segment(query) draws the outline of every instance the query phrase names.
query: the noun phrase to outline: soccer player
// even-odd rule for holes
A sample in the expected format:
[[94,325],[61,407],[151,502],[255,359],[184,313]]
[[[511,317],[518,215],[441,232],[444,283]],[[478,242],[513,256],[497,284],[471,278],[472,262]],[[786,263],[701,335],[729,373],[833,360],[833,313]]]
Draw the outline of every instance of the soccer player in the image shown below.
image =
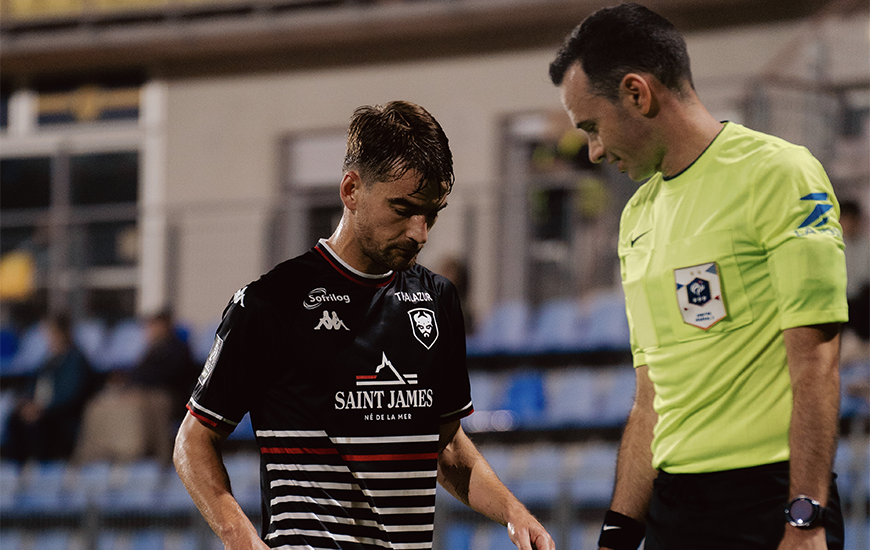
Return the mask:
[[[424,108],[397,100],[382,106],[357,108],[350,123],[344,173],[339,188],[345,211],[336,231],[305,254],[285,262],[236,293],[226,309],[212,350],[188,405],[189,411],[176,438],[175,468],[207,521],[228,549],[273,548],[296,549],[431,549],[437,480],[458,499],[508,528],[510,539],[521,549],[554,550],[551,536],[499,480],[461,428],[459,420],[473,412],[466,366],[464,320],[453,283],[415,263],[454,182],[452,156],[442,127]],[[261,453],[262,540],[234,499],[221,457],[221,443],[248,411]]]
[[571,121],[587,135],[590,161],[614,163],[635,181],[645,181],[625,207],[621,219],[618,246],[636,376],[636,396],[618,453],[614,493],[598,545],[615,550],[635,549],[646,536],[645,549],[842,549],[843,523],[831,470],[837,437],[839,324],[847,319],[844,258],[838,204],[823,168],[805,149],[730,122],[720,123],[704,108],[694,89],[685,41],[668,21],[638,4],[624,4],[594,12],[569,35],[549,70]]

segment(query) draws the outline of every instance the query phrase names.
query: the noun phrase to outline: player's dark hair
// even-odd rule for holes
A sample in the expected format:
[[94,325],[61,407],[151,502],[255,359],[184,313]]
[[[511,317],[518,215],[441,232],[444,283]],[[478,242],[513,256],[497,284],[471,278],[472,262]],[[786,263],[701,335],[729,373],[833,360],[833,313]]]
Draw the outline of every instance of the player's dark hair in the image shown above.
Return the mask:
[[441,189],[442,196],[451,192],[454,181],[453,162],[447,138],[442,128],[432,115],[421,106],[405,101],[393,101],[383,105],[358,107],[354,112],[348,130],[346,155],[343,170],[358,170],[365,184],[380,181],[394,181],[414,170],[420,177],[417,192],[432,184]]
[[666,87],[680,93],[686,83],[694,89],[686,43],[682,36],[668,20],[645,7],[634,3],[628,3],[599,10],[588,17],[571,32],[558,52],[549,69],[550,78],[555,86],[561,86],[567,72],[575,62],[580,62],[593,92],[612,101],[618,100],[618,89],[623,77],[630,72],[640,72],[652,74]]

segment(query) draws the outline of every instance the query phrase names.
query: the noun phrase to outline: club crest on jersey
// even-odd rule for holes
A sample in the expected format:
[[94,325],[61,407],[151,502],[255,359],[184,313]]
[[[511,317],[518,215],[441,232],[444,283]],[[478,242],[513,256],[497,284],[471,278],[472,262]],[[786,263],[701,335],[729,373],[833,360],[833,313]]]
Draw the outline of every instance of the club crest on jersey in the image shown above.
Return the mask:
[[422,345],[428,349],[432,347],[437,340],[439,333],[434,311],[426,308],[416,308],[408,311],[414,336]]
[[356,375],[356,386],[362,386],[399,385],[414,385],[418,383],[417,374],[407,374],[403,375],[399,373],[389,360],[384,352],[382,352],[382,359],[380,364],[375,370],[375,374],[371,375]]
[[727,312],[722,297],[719,270],[716,262],[712,262],[674,270],[677,298],[683,320],[688,324],[706,330],[727,316]]

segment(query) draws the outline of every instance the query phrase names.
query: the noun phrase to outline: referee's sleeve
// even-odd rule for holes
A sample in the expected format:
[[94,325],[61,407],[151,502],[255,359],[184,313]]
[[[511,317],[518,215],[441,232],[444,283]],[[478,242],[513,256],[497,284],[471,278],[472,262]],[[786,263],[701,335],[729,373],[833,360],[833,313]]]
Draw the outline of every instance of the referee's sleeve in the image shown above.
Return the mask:
[[839,206],[829,180],[820,163],[803,148],[794,147],[779,152],[766,167],[767,173],[753,203],[753,215],[757,223],[758,237],[767,256],[768,268],[772,279],[781,316],[781,329],[845,321],[849,318],[846,297],[846,272],[842,229],[839,223]]

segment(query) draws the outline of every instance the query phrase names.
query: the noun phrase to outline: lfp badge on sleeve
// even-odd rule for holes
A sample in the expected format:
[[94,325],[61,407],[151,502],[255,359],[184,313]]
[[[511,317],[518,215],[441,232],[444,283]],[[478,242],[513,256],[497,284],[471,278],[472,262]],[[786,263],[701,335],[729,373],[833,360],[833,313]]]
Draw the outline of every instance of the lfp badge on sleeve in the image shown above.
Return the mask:
[[674,270],[678,303],[685,323],[706,330],[728,315],[722,297],[719,270],[715,262],[703,264]]

